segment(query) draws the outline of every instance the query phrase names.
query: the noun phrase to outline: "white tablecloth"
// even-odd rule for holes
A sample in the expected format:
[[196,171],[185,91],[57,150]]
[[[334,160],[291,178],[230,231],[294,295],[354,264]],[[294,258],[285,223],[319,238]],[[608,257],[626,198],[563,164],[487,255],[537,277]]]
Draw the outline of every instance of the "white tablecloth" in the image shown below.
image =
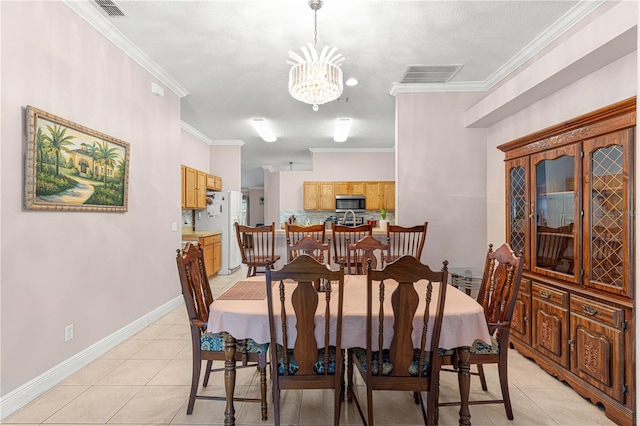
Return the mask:
[[[251,338],[260,343],[270,342],[267,305],[266,300],[214,300],[211,307],[207,331],[216,333],[226,331],[237,339]],[[482,306],[463,292],[449,285],[447,292],[441,337],[439,347],[449,349],[464,346],[471,346],[477,338],[490,343],[490,337],[487,327]],[[342,347],[366,347],[366,276],[348,275],[345,278],[342,336]],[[385,319],[385,337],[384,346],[388,348],[393,332],[393,323],[391,303],[391,293],[397,284],[386,280]],[[422,286],[418,292],[420,300],[414,324],[413,338],[415,347],[419,347],[425,300],[424,288],[427,282],[421,282]],[[316,321],[316,338],[319,345],[323,345],[324,319],[324,293],[319,293],[320,301]],[[291,347],[295,339],[295,318],[293,309],[290,305],[287,309],[290,344]],[[335,286],[332,293],[332,313],[337,312],[338,292]],[[277,299],[277,289],[274,288],[274,312],[280,313],[280,303]],[[435,282],[432,298],[434,305],[437,298],[440,284]],[[374,295],[374,314],[379,306],[376,288]],[[332,316],[330,328],[334,334],[336,317]],[[265,282],[264,275],[248,279]],[[333,344],[335,337],[333,333],[331,339]],[[295,284],[288,284],[292,290]]]

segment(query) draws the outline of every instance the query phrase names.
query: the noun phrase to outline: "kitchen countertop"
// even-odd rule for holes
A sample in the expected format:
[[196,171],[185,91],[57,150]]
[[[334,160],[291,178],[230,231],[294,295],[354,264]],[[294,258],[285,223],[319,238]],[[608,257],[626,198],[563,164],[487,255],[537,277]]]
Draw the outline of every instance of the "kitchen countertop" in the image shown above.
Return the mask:
[[[374,235],[385,235],[386,237],[386,229],[384,229],[377,227],[379,228],[373,228],[372,233]],[[276,228],[275,233],[276,236],[280,236],[280,235],[284,236],[286,233],[285,229],[277,229]],[[328,237],[332,234],[332,230],[328,227],[325,232]]]
[[195,231],[183,232],[182,235],[182,241],[197,241],[199,238],[204,237],[223,234],[221,230],[218,230],[214,231]]

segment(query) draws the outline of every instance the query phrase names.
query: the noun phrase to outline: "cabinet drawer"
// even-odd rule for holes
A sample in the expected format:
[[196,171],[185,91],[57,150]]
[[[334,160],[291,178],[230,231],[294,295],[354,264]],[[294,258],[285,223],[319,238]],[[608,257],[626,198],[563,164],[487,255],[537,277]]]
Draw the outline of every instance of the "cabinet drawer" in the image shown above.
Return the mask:
[[218,235],[214,235],[209,238],[211,238],[213,242],[221,242],[221,234],[216,234]]
[[624,317],[623,309],[605,305],[576,295],[571,296],[570,308],[571,312],[581,315],[590,319],[596,321],[609,325],[620,330]]
[[532,296],[535,298],[544,300],[548,303],[554,304],[558,306],[567,308],[569,303],[569,297],[567,292],[556,289],[534,282],[532,285]]
[[209,236],[205,237],[201,237],[201,242],[203,246],[213,244],[215,236]]

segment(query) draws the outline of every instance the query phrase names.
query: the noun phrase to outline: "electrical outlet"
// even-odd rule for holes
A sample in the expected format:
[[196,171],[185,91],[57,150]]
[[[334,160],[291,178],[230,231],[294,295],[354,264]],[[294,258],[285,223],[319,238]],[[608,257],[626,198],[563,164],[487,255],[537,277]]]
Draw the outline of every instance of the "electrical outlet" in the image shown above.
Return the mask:
[[65,342],[67,342],[72,339],[74,338],[74,328],[73,324],[69,324],[71,325],[66,326],[64,330],[65,334]]

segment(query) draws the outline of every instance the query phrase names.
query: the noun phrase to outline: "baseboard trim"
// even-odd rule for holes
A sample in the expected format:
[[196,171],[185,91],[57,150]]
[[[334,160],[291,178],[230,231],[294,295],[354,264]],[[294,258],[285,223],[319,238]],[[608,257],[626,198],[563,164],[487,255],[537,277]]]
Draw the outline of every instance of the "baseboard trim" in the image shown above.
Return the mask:
[[0,420],[2,420],[52,388],[116,346],[184,303],[182,294],[103,339],[64,361],[54,367],[0,398]]

